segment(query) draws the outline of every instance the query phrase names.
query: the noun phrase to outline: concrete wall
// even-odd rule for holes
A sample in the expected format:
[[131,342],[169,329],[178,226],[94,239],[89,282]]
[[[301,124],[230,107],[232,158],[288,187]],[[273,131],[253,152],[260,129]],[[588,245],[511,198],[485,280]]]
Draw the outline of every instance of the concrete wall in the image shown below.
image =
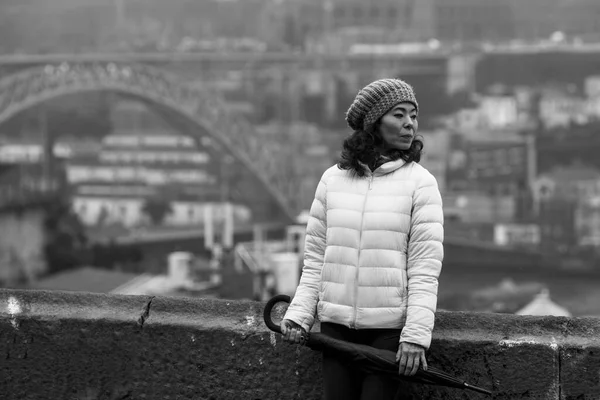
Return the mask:
[[[286,344],[276,335],[269,332],[262,323],[262,303],[214,300],[113,296],[91,294],[0,290],[0,392],[5,399],[319,399],[321,387],[319,353]],[[493,389],[496,399],[600,399],[599,367],[600,363],[600,347],[597,338],[600,331],[600,321],[591,319],[539,318],[492,314],[438,313],[432,347],[428,356],[429,364],[457,375],[474,384]],[[413,384],[405,387],[408,399],[484,399],[483,395],[460,390]]]

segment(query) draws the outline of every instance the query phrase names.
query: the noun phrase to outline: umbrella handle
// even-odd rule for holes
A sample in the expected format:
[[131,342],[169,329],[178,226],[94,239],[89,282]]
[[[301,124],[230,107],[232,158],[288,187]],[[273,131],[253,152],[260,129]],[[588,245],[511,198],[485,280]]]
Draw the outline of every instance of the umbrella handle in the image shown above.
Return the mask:
[[280,302],[291,303],[291,298],[287,295],[276,295],[269,300],[266,305],[264,309],[263,316],[264,321],[266,325],[270,330],[281,334],[281,330],[280,326],[274,323],[271,317],[272,310],[276,303]]

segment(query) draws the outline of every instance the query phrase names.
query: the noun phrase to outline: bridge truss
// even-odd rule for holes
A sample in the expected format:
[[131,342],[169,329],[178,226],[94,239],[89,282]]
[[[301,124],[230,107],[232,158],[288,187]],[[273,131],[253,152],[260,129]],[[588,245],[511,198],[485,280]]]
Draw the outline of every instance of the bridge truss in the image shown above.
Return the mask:
[[46,101],[65,95],[83,92],[98,91],[111,91],[135,96],[151,102],[183,117],[199,128],[198,135],[209,135],[246,168],[264,185],[265,189],[281,208],[284,215],[294,218],[302,208],[295,195],[299,186],[297,181],[289,167],[290,161],[288,155],[274,141],[260,135],[248,121],[230,113],[218,94],[207,88],[193,87],[179,77],[157,68],[141,64],[108,62],[80,62],[72,63],[49,64],[41,67],[32,68],[6,77],[0,80],[0,125],[21,111]]

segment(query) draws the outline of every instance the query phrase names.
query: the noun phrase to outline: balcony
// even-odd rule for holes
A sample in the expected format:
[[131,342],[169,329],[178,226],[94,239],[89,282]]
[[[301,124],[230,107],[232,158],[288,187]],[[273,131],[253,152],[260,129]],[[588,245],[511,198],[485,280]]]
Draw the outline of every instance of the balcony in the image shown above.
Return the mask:
[[34,206],[40,206],[55,198],[61,194],[61,186],[56,182],[45,182],[47,186],[32,187],[24,187],[20,185],[4,185],[0,184],[0,210],[19,208]]
[[65,193],[65,183],[58,169],[54,170],[45,171],[41,164],[16,164],[10,165],[2,164],[0,167],[0,210],[19,208],[43,205],[49,201]]

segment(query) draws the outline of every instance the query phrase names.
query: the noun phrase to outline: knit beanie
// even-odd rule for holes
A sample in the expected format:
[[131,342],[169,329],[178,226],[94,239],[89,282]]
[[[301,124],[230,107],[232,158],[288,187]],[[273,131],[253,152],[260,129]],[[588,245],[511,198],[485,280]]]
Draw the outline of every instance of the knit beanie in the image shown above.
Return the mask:
[[411,102],[418,111],[418,104],[412,86],[400,79],[381,79],[371,83],[359,91],[357,95],[346,114],[346,121],[349,127],[355,131],[368,129],[380,118],[396,105],[403,102]]

